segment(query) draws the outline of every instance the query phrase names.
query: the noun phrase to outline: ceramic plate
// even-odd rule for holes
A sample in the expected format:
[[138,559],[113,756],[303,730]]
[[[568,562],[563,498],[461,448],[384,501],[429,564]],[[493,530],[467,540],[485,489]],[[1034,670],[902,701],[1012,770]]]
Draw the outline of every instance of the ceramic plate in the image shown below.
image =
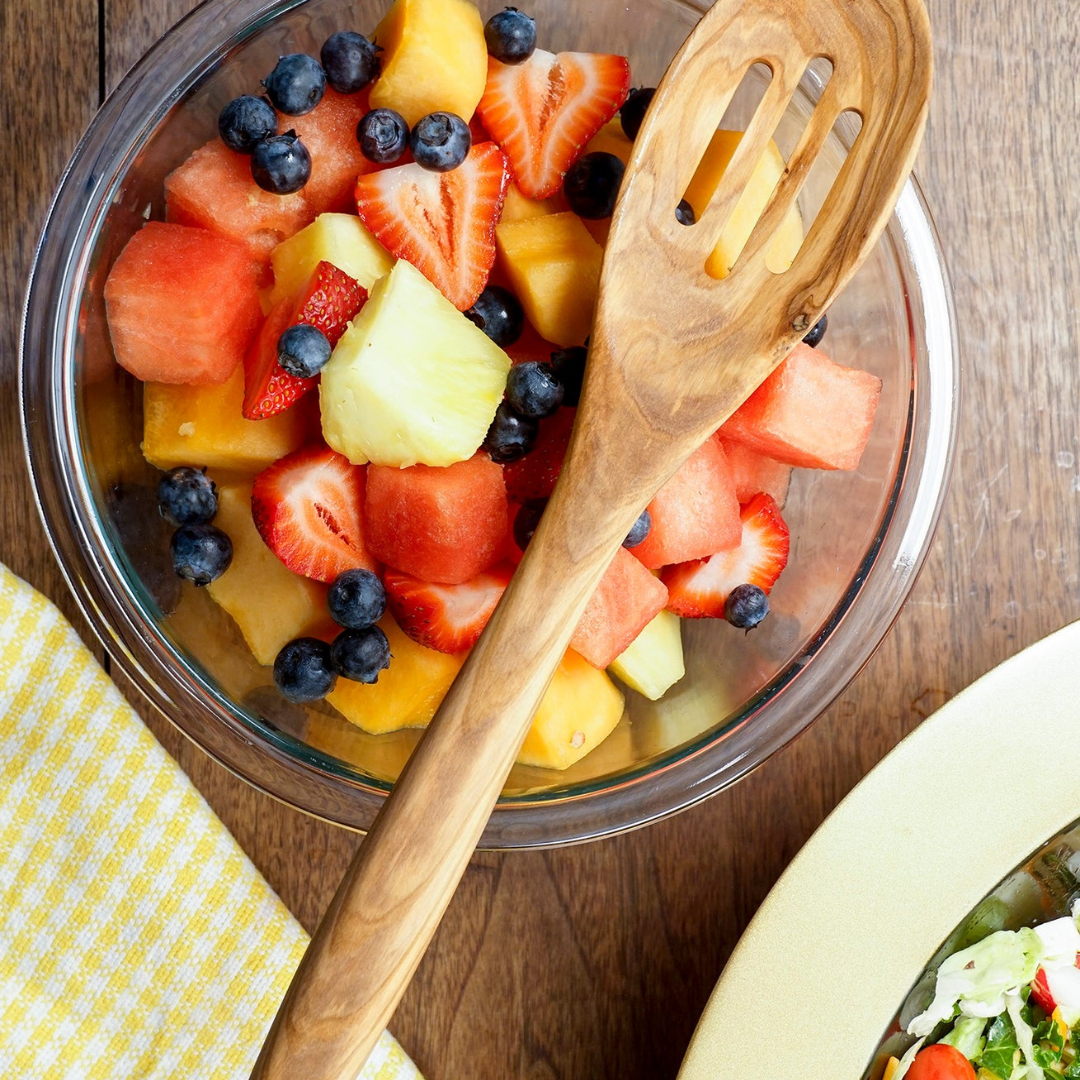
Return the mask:
[[677,1080],[743,1080],[760,1075],[846,1080],[859,1079],[904,998],[944,939],[1005,875],[1080,815],[1080,625],[1075,622],[1006,661],[944,705],[880,762],[829,816],[785,871],[746,930],[716,986],[692,1040]]

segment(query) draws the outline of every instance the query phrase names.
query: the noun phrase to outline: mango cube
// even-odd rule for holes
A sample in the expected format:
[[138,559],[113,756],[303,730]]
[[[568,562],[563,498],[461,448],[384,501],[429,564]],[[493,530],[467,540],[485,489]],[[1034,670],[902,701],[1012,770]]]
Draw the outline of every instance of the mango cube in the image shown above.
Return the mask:
[[[716,278],[726,277],[740,254],[786,167],[784,159],[775,142],[771,140],[751,174],[749,181],[706,264],[707,273]],[[742,138],[743,132],[717,130],[684,196],[698,217],[702,215],[717,188]],[[780,273],[790,266],[801,245],[803,237],[802,219],[796,204],[789,211],[766,252],[766,265],[773,272]]]
[[218,486],[219,508],[213,523],[231,538],[234,558],[225,573],[207,586],[208,595],[230,614],[239,627],[257,662],[263,665],[272,665],[279,650],[291,639],[313,633],[328,622],[326,603],[326,586],[300,576],[287,569],[262,540],[252,520],[251,483],[236,483]]
[[143,384],[143,454],[152,465],[164,470],[183,464],[205,466],[213,471],[252,476],[283,456],[302,446],[307,440],[311,423],[311,407],[304,402],[269,419],[253,421],[243,418],[244,372],[241,365],[225,384],[205,386],[192,386],[147,382]]
[[274,276],[274,287],[268,299],[271,307],[284,298],[296,296],[309,279],[320,261],[327,261],[356,280],[367,290],[391,269],[395,260],[379,243],[355,214],[323,213],[303,229],[274,248],[271,258]]
[[609,677],[572,650],[567,650],[546,692],[517,758],[519,764],[552,769],[566,769],[600,744],[613,730],[623,715],[624,697]]
[[389,667],[380,673],[376,684],[366,684],[341,678],[326,700],[349,721],[368,733],[378,735],[404,728],[426,726],[434,715],[464,662],[465,654],[450,655],[421,646],[405,635],[388,613],[379,623],[387,637],[392,656]]
[[472,116],[486,86],[488,63],[483,22],[477,7],[468,0],[397,0],[375,30],[374,40],[381,49],[381,74],[370,93],[371,108],[391,108],[402,114],[410,127],[432,111],[446,111],[455,113],[468,121]]
[[590,333],[604,252],[576,215],[568,211],[500,223],[496,229],[496,244],[501,263],[531,323],[543,338],[561,346],[580,345]]

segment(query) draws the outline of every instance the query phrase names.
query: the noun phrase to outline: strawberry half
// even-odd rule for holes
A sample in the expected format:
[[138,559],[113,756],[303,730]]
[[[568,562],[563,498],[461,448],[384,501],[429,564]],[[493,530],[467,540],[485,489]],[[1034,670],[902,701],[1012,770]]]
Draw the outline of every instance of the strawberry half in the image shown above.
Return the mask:
[[564,407],[559,409],[550,417],[540,421],[537,439],[532,450],[516,461],[503,466],[508,500],[512,503],[524,503],[534,499],[544,499],[550,497],[557,481],[567,449],[576,412],[574,408]]
[[612,55],[569,52],[554,54],[537,49],[526,62],[510,66],[490,57],[486,87],[477,108],[482,124],[508,156],[516,183],[526,196],[540,201],[558,192],[566,172],[581,154],[586,144],[624,103],[630,89],[630,68],[628,58]]
[[253,521],[261,537],[287,568],[298,574],[321,582],[332,582],[342,571],[353,568],[377,569],[378,565],[365,546],[362,523],[366,475],[364,467],[353,465],[343,456],[321,445],[303,448],[279,460],[255,477],[252,494]]
[[461,167],[444,173],[433,172],[413,163],[359,176],[355,191],[359,217],[388,251],[414,265],[461,311],[473,306],[486,284],[495,259],[495,233],[509,182],[509,171],[505,155],[493,142],[473,146]]
[[244,359],[245,391],[242,413],[248,420],[266,419],[289,408],[317,384],[318,378],[299,378],[284,371],[277,362],[277,342],[284,330],[297,323],[306,322],[322,330],[333,347],[367,299],[367,292],[359,283],[329,262],[321,260],[298,300],[291,297],[279,301],[269,313]]
[[724,617],[724,602],[732,590],[742,584],[755,584],[768,593],[786,565],[789,551],[789,532],[772,497],[766,494],[757,494],[741,509],[742,539],[739,547],[716,554],[706,559],[694,560],[670,566],[663,572],[662,579],[669,591],[667,609],[686,618]]
[[405,633],[420,645],[445,653],[458,653],[469,649],[474,645],[495,609],[512,575],[514,566],[503,563],[461,584],[455,585],[432,584],[388,568],[384,580],[388,604],[394,618]]

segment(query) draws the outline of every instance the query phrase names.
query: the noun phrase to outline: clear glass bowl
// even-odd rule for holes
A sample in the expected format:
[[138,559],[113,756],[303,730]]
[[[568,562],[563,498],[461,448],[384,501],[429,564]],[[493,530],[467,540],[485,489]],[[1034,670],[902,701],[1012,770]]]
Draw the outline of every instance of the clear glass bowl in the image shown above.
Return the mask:
[[[102,290],[109,267],[128,238],[149,217],[163,217],[163,176],[214,134],[217,111],[231,97],[254,88],[282,52],[316,51],[325,37],[343,25],[371,30],[390,0],[322,0],[270,4],[256,0],[214,0],[180,22],[131,70],[96,117],[74,155],[53,203],[35,262],[23,328],[21,389],[26,446],[40,509],[61,567],[89,622],[126,675],[186,733],[227,768],[290,805],[350,827],[368,827],[418,733],[370,737],[328,709],[290,706],[273,691],[269,670],[255,665],[230,618],[198,590],[181,589],[167,566],[167,539],[153,506],[154,471],[141,458],[141,388],[113,363],[104,318]],[[857,674],[892,625],[925,557],[946,488],[956,433],[959,369],[948,284],[929,214],[915,181],[906,186],[883,240],[831,311],[827,349],[839,362],[878,373],[885,386],[872,436],[857,474],[797,470],[785,514],[792,531],[791,563],[772,595],[773,615],[750,636],[711,619],[683,624],[688,676],[658,703],[628,693],[627,715],[606,743],[564,773],[516,767],[482,840],[486,848],[565,844],[629,829],[685,808],[739,779],[806,728]],[[654,84],[707,5],[678,0],[534,0],[543,47],[625,53],[632,59],[635,85]],[[810,72],[777,137],[786,152],[821,86]],[[815,170],[803,203],[811,213],[829,178]],[[831,169],[843,158],[838,138],[828,149]],[[503,4],[484,2],[484,17]]]

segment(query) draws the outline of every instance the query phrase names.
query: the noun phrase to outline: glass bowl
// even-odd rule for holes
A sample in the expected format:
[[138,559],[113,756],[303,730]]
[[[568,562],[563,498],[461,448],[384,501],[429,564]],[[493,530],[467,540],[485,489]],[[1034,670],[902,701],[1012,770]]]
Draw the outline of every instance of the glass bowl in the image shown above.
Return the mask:
[[[290,805],[351,828],[368,828],[418,733],[407,731],[373,738],[349,724],[327,706],[303,708],[286,703],[273,689],[269,670],[255,664],[231,620],[202,591],[180,587],[167,564],[167,537],[154,509],[155,472],[141,459],[141,387],[116,366],[109,345],[101,293],[108,269],[130,235],[149,217],[163,217],[163,177],[214,133],[218,109],[237,93],[250,92],[283,52],[310,51],[341,26],[372,29],[389,0],[278,2],[216,0],[193,11],[134,66],[100,111],[76,150],[53,203],[36,257],[22,333],[21,392],[27,454],[41,513],[61,567],[90,624],[125,674],[177,725],[225,767]],[[826,348],[837,361],[879,374],[885,386],[870,442],[855,474],[796,470],[785,514],[793,535],[790,564],[771,596],[773,615],[751,635],[712,619],[684,623],[687,676],[658,703],[627,692],[627,714],[607,741],[565,773],[516,767],[481,841],[488,848],[541,846],[581,841],[636,827],[694,804],[740,778],[805,729],[857,674],[892,625],[927,553],[949,474],[956,430],[959,369],[949,289],[932,223],[916,182],[910,182],[876,251],[831,309]],[[624,53],[630,57],[636,85],[654,85],[706,6],[686,0],[537,0],[531,6],[544,48]],[[776,137],[786,153],[822,85],[812,69]],[[811,213],[843,157],[845,132],[839,130],[827,149],[826,169],[812,173],[802,203]],[[503,5],[484,2],[484,17]]]
[[[937,971],[944,959],[999,930],[1017,930],[1023,927],[1032,927],[1073,913],[1073,907],[1080,899],[1080,823],[1079,819],[1051,838],[999,882],[949,935],[938,949],[910,991],[891,1023],[863,1076],[863,1080],[881,1080],[890,1055],[900,1057],[916,1040],[906,1032],[907,1025],[927,1008],[933,998]],[[934,1033],[929,1041],[940,1039],[940,1033]]]

